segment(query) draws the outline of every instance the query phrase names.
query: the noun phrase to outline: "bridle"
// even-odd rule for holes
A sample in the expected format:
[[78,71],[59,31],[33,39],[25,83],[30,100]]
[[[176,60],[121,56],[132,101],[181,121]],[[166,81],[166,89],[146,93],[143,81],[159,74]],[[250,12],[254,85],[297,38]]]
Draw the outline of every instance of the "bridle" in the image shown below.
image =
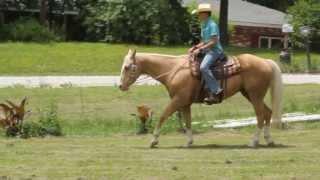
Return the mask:
[[[151,78],[155,80],[159,80],[162,77],[166,76],[170,74],[176,70],[177,70],[181,67],[183,66],[194,58],[195,54],[191,53],[189,53],[188,56],[188,61],[187,61],[179,66],[178,68],[173,67],[172,69],[159,75],[155,77],[153,77],[147,76],[139,79],[134,82],[136,83],[141,83]],[[132,63],[130,64],[125,67],[126,69],[130,69],[131,71],[129,76],[131,77],[129,78],[133,78],[137,75],[136,74],[138,67],[135,63]]]

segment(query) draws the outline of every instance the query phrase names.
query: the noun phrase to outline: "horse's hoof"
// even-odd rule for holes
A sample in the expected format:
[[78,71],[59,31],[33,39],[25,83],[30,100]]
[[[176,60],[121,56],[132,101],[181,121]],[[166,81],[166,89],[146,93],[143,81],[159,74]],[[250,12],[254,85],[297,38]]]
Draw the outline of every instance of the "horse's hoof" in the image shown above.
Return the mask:
[[266,144],[268,145],[266,146],[271,147],[275,147],[275,143],[273,141]]
[[285,129],[286,128],[286,124],[285,123],[277,122],[273,122],[275,123],[271,123],[271,127],[273,128],[280,129]]
[[194,141],[191,141],[187,143],[184,147],[186,148],[190,148],[192,146],[193,142]]
[[259,141],[252,141],[251,144],[250,142],[248,146],[252,148],[257,148],[259,145]]
[[177,130],[179,131],[177,132],[185,134],[186,133],[186,129],[185,128],[181,128]]
[[156,148],[157,144],[158,146],[158,141],[152,141],[150,145],[150,148]]

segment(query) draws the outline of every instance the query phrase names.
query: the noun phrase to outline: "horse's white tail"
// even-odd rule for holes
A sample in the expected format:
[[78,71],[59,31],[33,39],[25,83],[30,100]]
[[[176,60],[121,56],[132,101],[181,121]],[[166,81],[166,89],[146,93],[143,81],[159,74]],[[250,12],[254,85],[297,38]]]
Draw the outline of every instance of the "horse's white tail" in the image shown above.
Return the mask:
[[271,66],[273,71],[273,76],[271,84],[271,93],[272,113],[272,123],[273,127],[281,128],[282,126],[281,120],[282,116],[282,90],[283,86],[282,77],[281,71],[278,65],[272,60],[268,60],[268,62]]

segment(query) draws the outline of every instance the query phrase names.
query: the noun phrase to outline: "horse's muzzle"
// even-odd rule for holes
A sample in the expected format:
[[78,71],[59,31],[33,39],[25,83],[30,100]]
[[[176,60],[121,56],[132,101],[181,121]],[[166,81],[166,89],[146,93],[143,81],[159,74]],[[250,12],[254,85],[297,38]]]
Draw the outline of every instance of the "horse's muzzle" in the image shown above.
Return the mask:
[[128,89],[128,87],[126,87],[120,84],[119,87],[120,90],[123,91],[127,91]]

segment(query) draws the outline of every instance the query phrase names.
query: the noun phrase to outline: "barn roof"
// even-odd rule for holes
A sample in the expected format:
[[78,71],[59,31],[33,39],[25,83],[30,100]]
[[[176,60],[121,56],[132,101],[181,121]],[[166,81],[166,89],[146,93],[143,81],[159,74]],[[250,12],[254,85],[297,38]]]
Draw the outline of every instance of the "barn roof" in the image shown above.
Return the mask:
[[[242,0],[229,0],[229,5],[228,18],[230,23],[236,25],[254,26],[263,27],[268,27],[281,28],[283,24],[287,23],[286,18],[287,14],[280,11],[263,6]],[[218,13],[220,5],[220,0],[196,0],[197,3],[208,3],[212,4],[213,10],[214,12]],[[188,4],[193,2],[193,0],[183,0],[184,4]]]

